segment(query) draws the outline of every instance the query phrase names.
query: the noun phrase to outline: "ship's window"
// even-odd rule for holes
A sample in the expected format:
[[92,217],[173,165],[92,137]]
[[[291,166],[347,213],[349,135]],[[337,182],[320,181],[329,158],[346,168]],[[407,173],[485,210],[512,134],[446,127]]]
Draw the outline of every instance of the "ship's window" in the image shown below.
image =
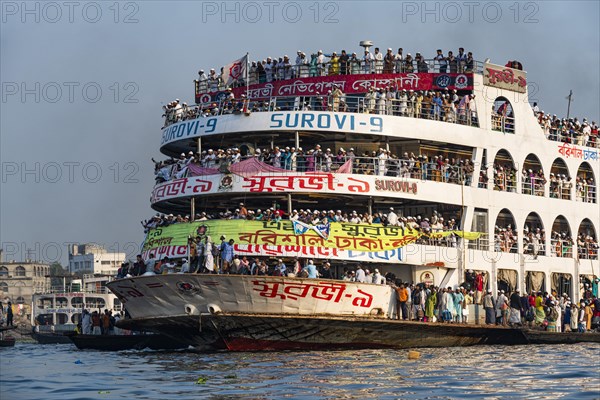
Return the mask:
[[523,248],[524,254],[531,254],[534,258],[540,255],[546,255],[545,242],[545,230],[541,219],[537,213],[533,212],[526,217],[523,234]]
[[554,160],[551,168],[551,172],[549,177],[550,185],[550,197],[554,198],[571,200],[571,192],[572,180],[568,168],[565,163],[560,157]]
[[80,323],[81,321],[81,313],[76,313],[71,316],[71,322],[76,325]]
[[8,293],[8,284],[4,282],[0,282],[0,287],[1,291],[6,293],[7,291]]
[[523,168],[521,172],[522,176],[522,184],[521,193],[531,195],[544,196],[544,192],[546,180],[542,165],[537,156],[533,154],[529,154],[526,158],[523,164]]
[[493,170],[494,176],[494,190],[512,192],[516,192],[517,173],[512,156],[505,150],[500,150],[496,155],[494,162],[494,166]]
[[503,269],[498,269],[497,274],[497,280],[498,290],[503,290],[507,293],[511,293],[517,289],[518,275],[516,270]]
[[40,314],[36,317],[36,322],[37,320],[38,324],[42,326],[47,325],[52,325],[53,323],[53,314]]
[[26,271],[24,267],[20,266],[17,266],[15,270],[15,276],[19,276],[22,277],[26,276]]
[[577,242],[578,248],[578,254],[580,259],[598,259],[598,237],[594,226],[592,222],[586,217],[581,223],[579,227],[578,234]]
[[68,299],[64,297],[56,297],[56,308],[67,308],[68,306]]
[[516,229],[514,217],[510,211],[506,209],[500,211],[496,220],[494,232],[494,251],[499,252],[507,252],[516,253],[518,248],[517,242],[518,238],[518,234]]
[[71,303],[72,307],[77,308],[82,308],[83,304],[83,298],[81,297],[75,297],[71,299]]
[[68,314],[62,313],[56,313],[57,320],[56,323],[59,324],[64,324],[68,323],[69,319]]
[[[481,292],[484,292],[489,289],[489,275],[487,271],[469,269],[465,273],[465,281],[460,285],[469,290],[478,291],[480,282],[481,282]],[[480,301],[480,299],[477,300]]]
[[551,288],[553,292],[555,292],[556,296],[561,296],[566,293],[570,297],[572,297],[572,275],[565,273],[551,273]]
[[511,104],[507,98],[503,97],[499,97],[494,101],[494,105],[492,107],[492,130],[506,133],[515,134],[515,125],[514,112]]
[[527,293],[536,293],[540,291],[542,292],[545,291],[545,273],[540,271],[528,271],[526,274],[526,289]]
[[16,304],[24,304],[25,302],[25,301],[24,297],[20,296],[16,298]]
[[552,227],[551,246],[551,256],[560,257],[573,257],[572,251],[573,239],[572,239],[570,226],[564,216],[560,215],[555,219]]
[[591,203],[597,203],[597,188],[592,168],[587,162],[583,162],[578,169],[576,178],[575,185],[576,200],[579,201]]
[[4,266],[1,266],[0,269],[0,276],[8,276],[8,268]]

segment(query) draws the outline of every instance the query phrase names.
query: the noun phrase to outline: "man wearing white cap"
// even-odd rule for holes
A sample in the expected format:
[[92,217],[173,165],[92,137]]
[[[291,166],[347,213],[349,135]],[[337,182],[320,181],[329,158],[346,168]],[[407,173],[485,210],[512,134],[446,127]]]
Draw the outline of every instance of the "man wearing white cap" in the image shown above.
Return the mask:
[[394,212],[394,208],[392,207],[390,207],[389,212],[387,216],[388,221],[389,225],[393,226],[397,226],[398,224],[398,217],[396,213]]

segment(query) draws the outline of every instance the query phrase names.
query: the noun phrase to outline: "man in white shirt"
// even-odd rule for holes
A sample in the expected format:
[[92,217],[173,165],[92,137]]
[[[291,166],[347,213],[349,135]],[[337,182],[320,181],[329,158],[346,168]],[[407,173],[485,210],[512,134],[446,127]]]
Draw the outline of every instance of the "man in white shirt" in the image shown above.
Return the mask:
[[390,211],[387,216],[388,221],[389,225],[394,226],[396,226],[398,223],[398,217],[396,213],[394,212],[394,208],[392,207],[390,207]]
[[363,58],[363,72],[366,73],[372,73],[373,69],[372,66],[374,59],[373,55],[366,49],[365,50]]
[[375,48],[374,58],[375,60],[375,73],[379,74],[383,73],[383,61],[384,55],[380,52],[379,48]]
[[366,275],[364,270],[363,270],[361,265],[358,265],[356,272],[356,274],[355,281],[364,283],[366,278]]

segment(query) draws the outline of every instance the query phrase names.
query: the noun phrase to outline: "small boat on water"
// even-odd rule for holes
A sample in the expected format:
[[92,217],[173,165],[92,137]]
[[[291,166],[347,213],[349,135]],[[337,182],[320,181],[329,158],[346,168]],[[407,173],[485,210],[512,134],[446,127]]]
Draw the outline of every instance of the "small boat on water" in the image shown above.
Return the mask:
[[137,350],[141,350],[147,348],[154,350],[174,350],[187,348],[187,346],[166,336],[159,334],[112,335],[91,335],[78,334],[65,336],[81,350],[86,350],[88,349],[106,351]]
[[0,347],[14,347],[16,339],[14,337],[5,335],[6,331],[14,329],[13,327],[0,327]]
[[69,337],[75,333],[73,332],[40,332],[32,331],[32,338],[40,344],[68,344],[72,343]]

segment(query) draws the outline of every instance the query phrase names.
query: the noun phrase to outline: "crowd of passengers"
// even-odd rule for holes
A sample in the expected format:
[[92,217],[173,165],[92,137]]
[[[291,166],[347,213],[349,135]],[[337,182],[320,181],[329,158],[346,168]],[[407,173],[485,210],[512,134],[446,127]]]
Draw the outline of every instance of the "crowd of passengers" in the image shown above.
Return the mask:
[[485,311],[485,323],[516,327],[524,326],[556,332],[573,331],[585,332],[597,328],[600,323],[600,301],[598,297],[598,278],[594,277],[593,282],[584,286],[579,307],[565,294],[558,299],[555,291],[551,294],[540,292],[520,295],[518,290],[511,293],[499,290],[495,298],[490,290],[483,290],[484,282],[483,273],[467,270],[465,282],[457,287],[440,287],[423,283],[416,284],[402,281],[390,272],[382,274],[377,267],[371,271],[359,264],[354,268],[344,267],[340,275],[336,276],[329,261],[322,261],[318,267],[312,259],[306,260],[298,258],[290,259],[287,264],[281,259],[239,256],[234,253],[234,241],[222,236],[220,246],[207,240],[196,243],[190,239],[190,259],[171,259],[166,256],[157,261],[152,253],[145,262],[139,254],[135,263],[123,263],[118,272],[118,278],[131,276],[182,273],[210,273],[267,276],[278,276],[327,279],[337,279],[341,281],[390,285],[396,293],[396,309],[391,318],[424,322],[469,323],[470,304],[482,305]]
[[239,148],[220,149],[216,151],[209,149],[198,154],[191,151],[187,154],[181,153],[179,159],[153,160],[154,164],[155,180],[157,184],[171,180],[188,176],[189,172],[189,165],[193,163],[204,168],[224,170],[231,165],[252,157],[268,165],[285,170],[300,172],[336,172],[340,166],[351,160],[352,164],[352,173],[358,174],[400,177],[451,183],[470,185],[474,169],[473,161],[468,158],[450,157],[442,154],[434,155],[421,154],[416,155],[412,152],[404,152],[401,157],[383,148],[371,151],[357,152],[352,147],[347,151],[343,148],[338,149],[335,154],[330,148],[323,149],[317,144],[311,149],[305,150],[301,147],[276,147],[272,149],[257,149],[250,155],[243,156]]
[[347,112],[402,116],[407,117],[437,120],[446,122],[473,125],[478,125],[477,108],[474,94],[467,94],[460,96],[456,90],[429,91],[398,89],[394,86],[372,87],[362,96],[346,96],[338,86],[334,84],[333,89],[322,95],[299,97],[300,101],[291,100],[277,102],[275,98],[269,101],[249,101],[243,93],[237,100],[231,88],[227,90],[228,94],[222,101],[190,106],[186,103],[176,99],[163,106],[163,116],[165,120],[163,128],[177,122],[202,117],[208,117],[220,115],[270,111],[324,111]]
[[[288,79],[334,75],[365,74],[429,72],[450,73],[476,72],[477,65],[471,52],[467,52],[461,47],[455,55],[452,50],[444,54],[442,50],[438,49],[434,57],[427,60],[420,52],[416,52],[414,57],[400,48],[395,52],[389,47],[385,54],[376,46],[373,53],[366,48],[361,56],[356,53],[349,54],[344,50],[331,52],[327,54],[320,50],[311,54],[310,58],[302,51],[298,49],[294,63],[287,54],[280,57],[268,57],[260,61],[253,61],[248,71],[248,81],[250,85]],[[210,69],[208,75],[202,69],[198,72],[199,76],[196,82],[200,93],[213,92],[226,89],[223,77],[225,68],[221,68],[218,74],[215,69]],[[246,86],[245,77],[241,76],[234,86]],[[510,66],[521,67],[519,63],[515,64]]]
[[[404,216],[392,207],[386,212],[376,212],[372,214],[365,212],[335,210],[294,210],[289,214],[279,208],[269,207],[254,210],[246,208],[245,203],[240,203],[238,208],[232,211],[227,210],[212,214],[205,212],[196,214],[194,221],[201,221],[219,219],[227,220],[236,219],[279,222],[283,219],[295,220],[314,225],[336,222],[360,224],[382,224],[386,226],[398,226],[424,235],[419,238],[415,243],[430,245],[450,247],[457,247],[457,235],[451,234],[442,238],[429,237],[433,234],[461,229],[453,213],[444,215],[435,211],[429,216]],[[537,257],[539,255],[548,255],[558,257],[572,257],[573,240],[569,231],[553,231],[551,238],[551,252],[545,253],[545,231],[539,227],[531,229],[526,225],[523,232],[523,252]],[[500,226],[496,225],[494,231],[494,252],[517,252],[518,232],[509,224]],[[177,223],[187,223],[192,222],[190,215],[157,214],[151,218],[141,222],[146,234],[149,229],[167,226]],[[578,252],[579,259],[597,259],[599,247],[598,242],[593,234],[580,233],[577,238]]]
[[[517,170],[512,164],[506,163],[495,163],[493,168],[494,178],[494,190],[512,192],[517,192]],[[521,175],[522,193],[531,195],[544,196],[544,190],[545,186],[548,182],[542,170],[536,170],[523,168]],[[570,200],[573,183],[572,178],[566,174],[554,173],[549,173],[549,197],[554,198]],[[575,197],[577,201],[587,202],[592,203],[596,203],[596,187],[594,177],[577,176],[575,182]],[[487,188],[487,172],[483,169],[480,173],[478,188]]]
[[532,107],[535,115],[547,138],[550,140],[582,146],[586,146],[600,148],[600,144],[598,136],[598,125],[594,120],[590,123],[585,117],[581,122],[577,117],[573,118],[558,118],[556,114],[550,115],[539,109],[537,103],[534,103]]

